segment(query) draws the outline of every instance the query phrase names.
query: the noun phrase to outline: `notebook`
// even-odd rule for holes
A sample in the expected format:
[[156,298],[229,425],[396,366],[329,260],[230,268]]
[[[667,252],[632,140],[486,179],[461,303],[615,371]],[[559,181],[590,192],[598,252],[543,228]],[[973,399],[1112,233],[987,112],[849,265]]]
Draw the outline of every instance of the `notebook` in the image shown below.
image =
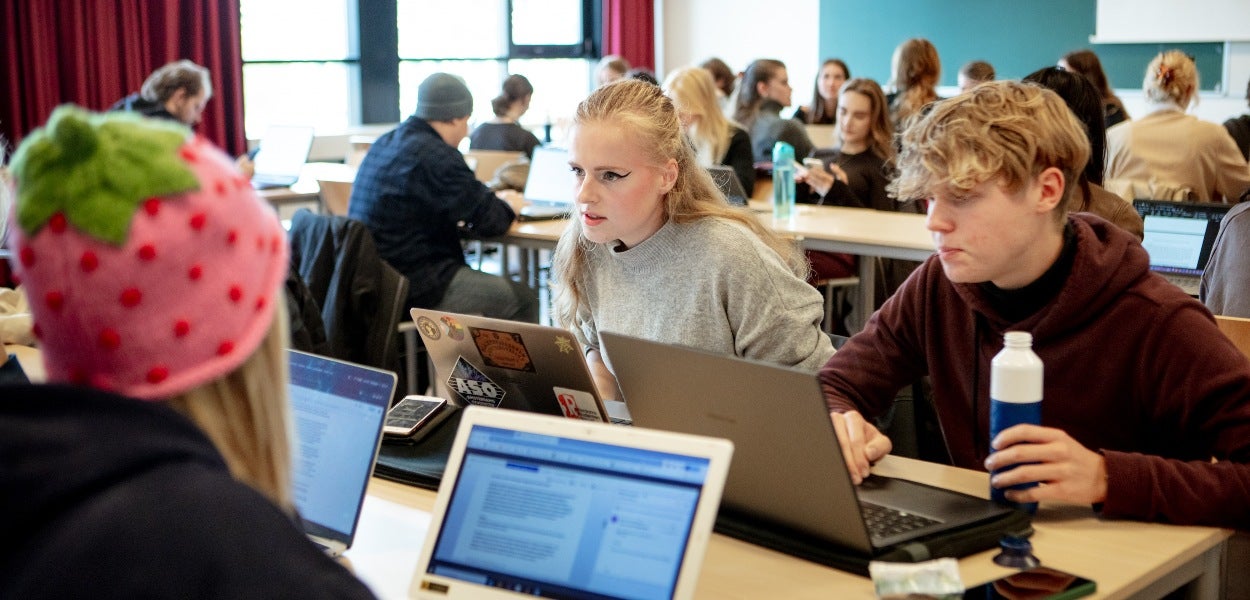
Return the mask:
[[727,166],[719,165],[707,166],[707,170],[720,191],[725,197],[729,204],[735,206],[746,206],[749,197],[733,169]]
[[[735,444],[735,456],[724,492],[722,511],[778,525],[845,549],[858,556],[875,557],[926,540],[1019,513],[989,501],[904,480],[871,475],[860,487],[854,484],[847,469],[816,376],[801,371],[730,356],[722,356],[601,331],[601,337],[636,426],[727,438]],[[894,518],[900,531],[870,533],[870,522]],[[961,548],[965,554],[995,546],[1002,532],[994,532],[976,549]],[[893,556],[891,560],[921,560],[942,556],[942,544],[929,545],[940,553],[933,556]]]
[[535,220],[565,218],[572,212],[575,199],[577,180],[568,163],[569,159],[567,150],[553,147],[541,146],[535,148],[531,161],[524,192],[526,203],[518,217],[523,220]]
[[303,352],[289,350],[289,397],[295,432],[293,459],[293,486],[294,498],[305,532],[332,555],[337,556],[352,545],[359,515],[382,437],[382,427],[396,383],[396,374]]
[[425,599],[541,597],[557,598],[685,599],[692,598],[733,448],[724,440],[470,407],[463,416],[431,516],[430,525],[408,594]]
[[253,188],[260,189],[290,186],[298,180],[302,169],[308,158],[315,132],[311,126],[274,125],[267,128],[260,141],[254,161]]
[[512,409],[593,421],[629,422],[628,412],[622,402],[605,402],[599,397],[579,343],[572,333],[562,328],[469,315],[414,308],[411,315],[427,349],[439,382],[443,387],[439,394],[459,406],[473,405]]
[[1197,296],[1202,275],[1211,253],[1222,219],[1233,205],[1205,202],[1198,203],[1138,199],[1133,202],[1135,208],[1142,217],[1144,224],[1144,238],[1142,244],[1150,256],[1150,269],[1179,286],[1188,295]]

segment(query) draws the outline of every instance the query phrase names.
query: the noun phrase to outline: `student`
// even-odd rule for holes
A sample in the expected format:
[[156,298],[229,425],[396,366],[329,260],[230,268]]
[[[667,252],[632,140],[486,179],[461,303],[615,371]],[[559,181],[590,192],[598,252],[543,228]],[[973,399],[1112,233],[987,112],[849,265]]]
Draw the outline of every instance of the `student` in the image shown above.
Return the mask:
[[1201,300],[1214,314],[1244,318],[1250,318],[1250,269],[1245,268],[1250,256],[1250,217],[1245,216],[1250,207],[1250,197],[1243,196],[1242,202],[1230,210],[1221,221],[1220,229],[1202,277],[1199,296]]
[[349,217],[363,222],[374,237],[379,252],[388,263],[409,278],[408,306],[482,315],[490,317],[538,322],[538,301],[533,291],[520,283],[472,269],[465,262],[460,239],[462,230],[478,238],[505,234],[524,202],[515,191],[501,191],[498,196],[475,178],[457,147],[467,133],[473,97],[461,79],[447,73],[435,73],[421,83],[415,114],[373,143],[357,171],[349,204]]
[[532,158],[533,149],[541,144],[537,137],[519,124],[519,120],[528,110],[534,89],[528,78],[514,73],[503,81],[501,94],[492,100],[492,108],[495,115],[494,119],[475,128],[470,137],[470,150],[478,150],[519,151]]
[[724,111],[727,106],[733,106],[727,102],[733,95],[736,88],[737,76],[724,61],[716,57],[712,57],[703,62],[700,66],[711,74],[715,83],[718,94],[718,103]]
[[1103,188],[1103,170],[1106,152],[1106,140],[1101,96],[1089,79],[1078,74],[1055,67],[1046,67],[1026,76],[1023,81],[1037,84],[1057,93],[1083,124],[1091,150],[1091,156],[1069,196],[1067,208],[1069,213],[1088,212],[1096,214],[1121,227],[1141,240],[1145,237],[1143,219],[1130,203]]
[[[1224,126],[1236,143],[1244,158],[1250,161],[1250,112],[1241,116],[1232,118],[1224,122]],[[1246,95],[1246,99],[1250,104],[1250,81],[1248,81]]]
[[[1204,306],[1149,270],[1149,256],[1131,235],[1097,217],[1066,214],[1066,196],[1090,153],[1081,125],[1055,93],[1030,84],[997,80],[938,104],[904,134],[898,177],[890,190],[899,197],[929,197],[928,226],[938,250],[822,369],[820,379],[854,479],[859,482],[869,471],[869,464],[890,452],[891,442],[864,419],[888,410],[898,388],[927,374],[932,379],[935,408],[954,465],[995,470],[1020,465],[990,479],[999,488],[1035,481],[1042,486],[1006,493],[1014,502],[1056,501],[1089,504],[1103,517],[1249,528],[1250,519],[1250,362],[1220,333]],[[1045,368],[1043,426],[1015,426],[989,440],[990,360],[1002,348],[1005,331],[1028,331]]]
[[631,68],[624,77],[638,80],[657,86],[661,85],[654,72],[649,69],[640,67],[638,68]]
[[850,77],[849,69],[843,61],[834,57],[823,62],[815,83],[812,99],[808,106],[797,108],[793,118],[803,124],[835,124],[837,120],[838,94],[842,86]]
[[745,130],[727,119],[718,107],[715,87],[711,76],[706,70],[696,67],[689,67],[675,70],[664,82],[664,91],[673,103],[683,128],[694,146],[696,160],[701,166],[722,165],[731,167],[748,195],[754,189],[755,179],[754,163],[750,138]]
[[[17,265],[29,293],[49,385],[13,385],[0,388],[0,495],[6,517],[0,525],[0,596],[18,598],[98,597],[103,598],[372,598],[369,589],[310,542],[299,527],[292,500],[290,423],[287,410],[286,329],[281,289],[288,266],[287,238],[273,211],[230,166],[229,158],[184,128],[119,114],[93,115],[73,106],[56,109],[46,127],[27,136],[14,158],[19,222],[12,233]],[[75,187],[58,186],[56,179],[69,175],[80,181]]]
[[936,89],[940,76],[940,62],[936,48],[931,42],[923,38],[912,38],[899,45],[893,53],[890,85],[894,90],[887,97],[895,130],[901,132],[909,120],[916,115],[927,105],[939,99]]
[[1095,86],[1103,98],[1105,128],[1108,129],[1131,118],[1127,112],[1121,100],[1114,94],[1098,57],[1092,50],[1083,49],[1067,53],[1059,59],[1057,66],[1062,69],[1080,74],[1088,78]]
[[623,81],[597,89],[577,107],[570,139],[570,164],[577,177],[576,212],[556,247],[552,269],[559,286],[556,308],[559,323],[573,330],[583,347],[601,393],[610,398],[619,395],[608,356],[602,356],[598,332],[609,331],[814,371],[834,352],[829,339],[820,329],[824,303],[819,293],[802,280],[808,266],[793,243],[766,229],[752,212],[727,206],[681,133],[676,110],[658,87],[636,81]]
[[995,70],[991,64],[985,61],[979,60],[975,60],[964,64],[957,73],[957,83],[961,93],[969,90],[976,85],[989,81],[995,80],[996,76]]
[[144,116],[176,121],[188,126],[194,126],[200,122],[204,108],[212,95],[212,87],[208,70],[188,60],[179,60],[160,67],[145,80],[139,92],[132,93],[111,106],[110,111],[134,111]]
[[1142,87],[1150,105],[1148,115],[1110,128],[1107,133],[1108,145],[1105,174],[1109,189],[1125,197],[1131,187],[1131,197],[1144,198],[1234,202],[1250,184],[1250,167],[1224,128],[1185,113],[1197,97],[1199,74],[1192,58],[1180,51],[1172,50],[1158,54],[1147,67]]
[[630,63],[622,57],[617,55],[605,55],[599,61],[596,68],[596,82],[598,86],[602,86],[624,78],[631,68]]
[[808,156],[813,149],[813,145],[802,125],[790,119],[780,118],[780,111],[791,104],[792,89],[789,83],[786,67],[782,62],[770,59],[759,59],[752,62],[745,71],[738,95],[734,118],[746,128],[751,138],[756,162],[771,162],[773,147],[777,141],[788,142],[794,149],[794,156],[799,158]]

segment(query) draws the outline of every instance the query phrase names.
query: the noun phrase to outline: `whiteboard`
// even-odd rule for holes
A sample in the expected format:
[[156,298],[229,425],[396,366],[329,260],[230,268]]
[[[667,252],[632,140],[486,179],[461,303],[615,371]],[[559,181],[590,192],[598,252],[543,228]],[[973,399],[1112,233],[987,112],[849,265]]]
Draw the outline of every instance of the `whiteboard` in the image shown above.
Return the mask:
[[1250,41],[1250,0],[1188,0],[1182,3],[1175,0],[1097,0],[1096,19],[1096,32],[1091,38],[1091,43],[1194,42]]

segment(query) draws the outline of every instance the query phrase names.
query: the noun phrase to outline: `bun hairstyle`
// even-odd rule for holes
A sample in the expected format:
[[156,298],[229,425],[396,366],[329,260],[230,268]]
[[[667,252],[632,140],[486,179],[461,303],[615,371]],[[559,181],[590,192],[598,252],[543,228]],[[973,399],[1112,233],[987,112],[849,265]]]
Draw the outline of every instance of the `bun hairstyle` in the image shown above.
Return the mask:
[[513,104],[533,95],[534,88],[527,78],[521,75],[514,74],[509,76],[503,81],[501,94],[491,101],[493,113],[497,116],[505,116]]
[[1178,50],[1171,50],[1160,53],[1152,60],[1147,68],[1143,82],[1143,88],[1149,101],[1160,103],[1172,102],[1186,109],[1195,98],[1199,83],[1199,75],[1193,59],[1188,55]]

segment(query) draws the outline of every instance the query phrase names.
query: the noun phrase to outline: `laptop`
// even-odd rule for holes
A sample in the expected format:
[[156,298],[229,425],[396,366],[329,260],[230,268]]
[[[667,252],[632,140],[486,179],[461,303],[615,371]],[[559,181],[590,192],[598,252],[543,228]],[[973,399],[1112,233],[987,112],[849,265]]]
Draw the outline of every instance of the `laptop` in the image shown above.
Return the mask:
[[258,150],[253,162],[254,168],[252,182],[254,189],[265,189],[290,186],[298,180],[302,169],[308,158],[314,135],[314,128],[306,126],[274,125],[267,128],[259,143]]
[[526,202],[518,218],[522,220],[545,220],[567,218],[573,210],[576,191],[577,180],[569,165],[568,150],[553,147],[539,146],[534,149],[523,195]]
[[295,433],[293,457],[293,482],[294,500],[305,531],[311,539],[336,557],[352,545],[359,516],[382,437],[382,427],[396,383],[396,374],[317,355],[288,350],[290,379],[289,394]]
[[729,204],[735,206],[747,206],[749,197],[733,169],[723,165],[707,166],[707,170],[720,191],[725,197]]
[[1234,205],[1205,202],[1184,202],[1139,199],[1133,201],[1134,207],[1143,218],[1144,226],[1144,238],[1142,244],[1150,255],[1150,269],[1179,286],[1186,293],[1192,296],[1198,296],[1201,278],[1208,261],[1223,218]]
[[733,448],[726,440],[472,407],[464,412],[431,516],[428,532],[409,590],[410,597],[426,599],[541,597],[613,599],[685,599],[693,596]]
[[[986,500],[909,481],[872,475],[857,487],[849,476],[817,377],[810,373],[730,356],[722,356],[601,331],[602,338],[636,426],[726,438],[735,444],[735,456],[724,492],[721,512],[768,523],[844,549],[857,556],[877,557],[919,542],[1016,515],[1016,510]],[[892,555],[891,560],[923,560],[945,555],[939,543],[934,556]],[[995,546],[1002,532],[993,532],[976,551]],[[895,523],[884,530],[874,525],[884,519]]]
[[623,402],[601,400],[596,389],[579,343],[572,333],[562,328],[477,316],[414,308],[410,312],[428,352],[438,380],[443,386],[441,395],[461,407],[472,405],[511,409],[592,421],[607,421],[620,424],[629,423],[629,415]]

